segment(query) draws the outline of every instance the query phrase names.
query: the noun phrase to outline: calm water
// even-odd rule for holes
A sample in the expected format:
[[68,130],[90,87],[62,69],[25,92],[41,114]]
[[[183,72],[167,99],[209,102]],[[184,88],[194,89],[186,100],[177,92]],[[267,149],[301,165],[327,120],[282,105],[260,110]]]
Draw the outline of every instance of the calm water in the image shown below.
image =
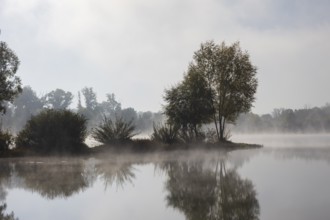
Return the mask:
[[84,159],[27,158],[14,160],[4,159],[0,160],[0,218],[13,212],[11,217],[23,220],[68,219],[121,219],[125,220],[140,219],[155,219],[174,220],[187,219],[191,220],[252,219],[328,220],[330,216],[330,135],[299,136],[237,136],[235,140],[263,143],[265,147],[261,149],[243,150],[226,153],[222,152],[174,152],[163,155],[142,155],[134,157],[130,155],[109,156],[105,159],[88,158]]

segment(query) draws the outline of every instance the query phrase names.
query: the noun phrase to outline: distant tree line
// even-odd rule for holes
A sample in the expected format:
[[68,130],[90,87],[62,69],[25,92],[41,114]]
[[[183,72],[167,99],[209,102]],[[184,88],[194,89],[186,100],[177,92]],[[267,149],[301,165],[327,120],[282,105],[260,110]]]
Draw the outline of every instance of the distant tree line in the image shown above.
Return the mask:
[[330,104],[327,104],[321,107],[307,108],[292,110],[294,109],[276,109],[270,114],[259,115],[252,113],[241,114],[238,118],[235,125],[230,129],[234,132],[241,133],[259,133],[266,132],[264,133],[280,132],[303,133],[326,132],[330,132]]
[[72,110],[72,111],[83,115],[87,120],[88,129],[90,129],[97,125],[102,121],[104,117],[110,118],[114,120],[117,118],[121,118],[126,122],[132,122],[138,132],[144,133],[144,132],[148,133],[152,131],[154,122],[158,123],[163,120],[163,116],[161,112],[155,113],[149,111],[145,112],[138,112],[133,108],[122,108],[120,103],[116,100],[115,94],[111,93],[106,95],[106,100],[101,102],[98,101],[96,92],[90,87],[83,88],[78,94],[78,103],[77,107],[72,107],[74,96],[71,92],[58,89],[53,90],[42,96],[38,96],[34,90],[29,86],[25,86],[17,97],[13,99],[12,103],[8,102],[4,102],[4,107],[6,110],[6,114],[1,114],[1,121],[2,129],[17,133],[22,130],[22,129],[30,118],[38,114],[43,110],[47,109],[64,110]]

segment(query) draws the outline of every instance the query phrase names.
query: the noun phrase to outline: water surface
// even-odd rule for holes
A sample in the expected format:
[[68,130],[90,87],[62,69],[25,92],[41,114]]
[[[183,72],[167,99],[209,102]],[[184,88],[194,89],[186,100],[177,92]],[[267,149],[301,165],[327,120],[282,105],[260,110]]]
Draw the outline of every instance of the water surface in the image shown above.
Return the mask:
[[[292,220],[329,219],[330,213],[330,196],[328,188],[330,184],[330,143],[330,137],[326,135],[319,137],[303,137],[299,136],[283,137],[278,136],[279,148],[275,143],[276,137],[269,137],[272,141],[262,143],[266,146],[261,149],[242,150],[225,153],[220,151],[207,152],[203,151],[179,151],[158,155],[154,154],[133,156],[133,155],[108,156],[102,159],[90,158],[36,158],[0,159],[0,204],[7,204],[0,207],[0,217],[12,213],[11,219],[17,218],[22,220],[67,219],[167,219],[179,220],[226,219],[288,219]],[[255,141],[263,140],[259,136]],[[253,141],[251,136],[248,140]]]

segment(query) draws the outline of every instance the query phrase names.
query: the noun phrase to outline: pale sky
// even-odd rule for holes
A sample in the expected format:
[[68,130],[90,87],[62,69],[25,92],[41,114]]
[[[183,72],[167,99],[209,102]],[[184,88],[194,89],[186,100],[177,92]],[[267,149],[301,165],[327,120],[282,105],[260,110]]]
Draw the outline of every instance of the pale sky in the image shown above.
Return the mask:
[[325,0],[0,0],[0,41],[5,41],[17,54],[22,64],[18,72],[24,85],[29,85],[40,94],[59,88],[73,92],[75,96],[79,90],[86,86],[95,88],[100,102],[104,99],[106,93],[114,93],[124,107],[132,107],[139,111],[159,111],[164,103],[162,98],[165,88],[169,88],[181,80],[194,52],[199,49],[201,43],[210,40],[220,43],[225,40],[228,44],[240,40],[242,49],[249,52],[253,64],[258,67],[259,86],[252,111],[259,114],[270,113],[275,108],[302,108],[306,106],[321,106],[330,101],[330,0]]

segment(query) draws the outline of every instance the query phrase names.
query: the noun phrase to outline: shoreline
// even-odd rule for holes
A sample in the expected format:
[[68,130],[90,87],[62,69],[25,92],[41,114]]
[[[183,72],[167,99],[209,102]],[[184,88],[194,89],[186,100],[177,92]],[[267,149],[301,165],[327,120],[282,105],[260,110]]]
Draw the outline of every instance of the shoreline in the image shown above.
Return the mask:
[[210,143],[200,143],[178,144],[169,145],[161,143],[154,142],[146,139],[140,139],[138,140],[133,140],[125,143],[121,143],[109,145],[100,145],[93,147],[87,147],[85,151],[76,154],[68,153],[61,153],[43,154],[31,152],[25,152],[18,149],[14,149],[0,154],[0,159],[11,158],[38,157],[68,157],[72,158],[87,157],[99,157],[112,155],[131,154],[140,155],[169,153],[177,151],[184,152],[195,151],[199,151],[199,150],[207,152],[210,151],[229,152],[239,150],[256,149],[261,148],[264,146],[259,144],[239,143],[232,142]]

